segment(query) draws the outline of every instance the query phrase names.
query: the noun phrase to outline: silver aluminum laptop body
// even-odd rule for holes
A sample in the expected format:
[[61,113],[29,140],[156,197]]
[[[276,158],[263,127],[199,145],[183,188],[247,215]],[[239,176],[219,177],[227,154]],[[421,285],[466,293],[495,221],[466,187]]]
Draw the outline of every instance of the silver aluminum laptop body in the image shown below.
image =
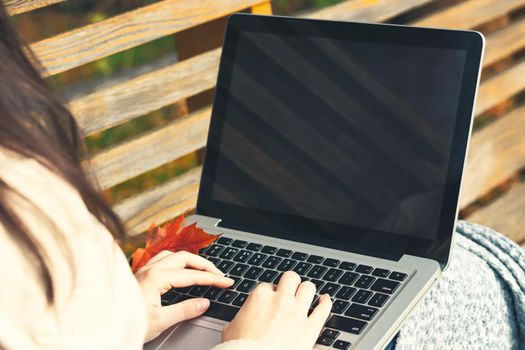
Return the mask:
[[[222,218],[216,218],[205,215],[193,215],[187,219],[190,223],[195,222],[207,232],[214,234],[220,234],[227,237],[306,253],[312,255],[319,255],[343,261],[351,261],[357,263],[404,273],[408,275],[402,284],[388,300],[386,304],[373,319],[362,333],[358,335],[347,332],[342,332],[338,339],[351,343],[350,350],[381,350],[385,348],[398,332],[403,322],[431,288],[439,279],[448,262],[439,264],[436,260],[408,254],[404,254],[398,261],[390,260],[317,245],[304,243],[268,235],[218,226]],[[162,349],[178,350],[183,349],[209,349],[221,342],[221,330],[227,322],[206,316],[202,316],[196,319],[182,323],[167,330],[159,337],[145,345],[145,350]],[[476,64],[476,75],[471,84],[475,92],[479,83],[480,69],[480,58],[471,57],[471,63]],[[471,105],[468,114],[468,135],[464,135],[467,143],[471,132],[474,97],[466,103]],[[458,203],[456,198],[453,221],[455,226],[458,209]],[[475,33],[481,37],[480,51],[482,56],[484,40],[481,34]],[[323,349],[333,349],[332,347],[316,344],[316,348]],[[461,165],[461,173],[464,168],[464,157],[460,157]],[[404,27],[402,26],[378,25],[384,27]],[[242,17],[262,17],[254,16],[242,15]]]
[[[350,349],[365,350],[381,350],[385,348],[395,335],[403,322],[441,275],[441,270],[438,263],[428,259],[405,255],[397,262],[310,245],[278,239],[240,231],[215,227],[221,220],[195,215],[188,218],[188,223],[197,222],[199,226],[209,233],[223,234],[229,237],[267,245],[329,257],[346,261],[351,261],[405,273],[409,275],[402,289],[397,291],[379,315],[376,316],[372,326],[359,336],[349,333],[343,333],[338,339],[348,341],[356,346]],[[197,319],[186,322],[165,332],[156,339],[145,346],[145,350],[160,349],[180,350],[187,349],[203,350],[209,349],[220,343],[222,328],[227,322],[203,316]],[[317,344],[315,348],[324,349],[332,349],[327,347]]]

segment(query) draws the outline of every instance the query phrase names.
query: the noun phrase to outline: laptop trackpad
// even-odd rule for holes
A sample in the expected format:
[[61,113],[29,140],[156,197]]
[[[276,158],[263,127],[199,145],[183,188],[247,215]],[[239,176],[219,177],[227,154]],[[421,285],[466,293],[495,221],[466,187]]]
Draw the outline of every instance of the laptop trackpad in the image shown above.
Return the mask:
[[208,350],[221,342],[221,332],[219,331],[185,322],[178,326],[158,349],[167,350],[187,349],[198,350]]

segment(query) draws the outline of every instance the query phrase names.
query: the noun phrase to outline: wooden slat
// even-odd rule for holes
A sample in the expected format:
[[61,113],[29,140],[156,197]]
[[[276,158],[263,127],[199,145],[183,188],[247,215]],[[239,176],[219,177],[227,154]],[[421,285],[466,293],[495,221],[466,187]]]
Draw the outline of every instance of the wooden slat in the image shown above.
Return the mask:
[[393,17],[409,10],[429,3],[436,0],[377,0],[373,1],[367,0],[350,0],[319,10],[305,13],[305,17],[332,20],[371,22],[378,22],[385,21]]
[[15,15],[31,11],[40,8],[66,1],[64,0],[4,0],[4,4],[6,7],[8,14],[12,16]]
[[209,107],[190,114],[130,141],[125,142],[95,155],[90,160],[90,168],[94,173],[102,189],[106,189],[180,157],[205,146],[211,111]]
[[498,61],[511,55],[517,51],[523,49],[525,46],[525,18],[488,36],[486,48],[483,62],[484,68]]
[[208,21],[245,9],[263,2],[262,0],[231,0],[227,1],[205,0],[166,0],[101,21],[36,43],[30,46],[41,62],[45,70],[44,76],[53,75],[136,46],[140,45],[158,38],[181,31]]
[[114,208],[117,213],[126,224],[129,231],[130,235],[138,234],[144,232],[149,226],[153,222],[160,224],[186,211],[195,207],[201,173],[202,169],[199,167],[189,171],[182,175],[170,181],[151,190],[141,193],[114,206]]
[[482,83],[478,92],[477,101],[475,111],[476,117],[486,112],[491,108],[494,107],[515,95],[525,89],[525,61],[522,62],[495,76],[487,80]]
[[447,28],[454,29],[469,29],[474,28],[491,20],[507,14],[524,6],[523,0],[470,0],[451,7],[420,20],[415,21],[413,24],[418,26]]
[[216,82],[217,71],[220,54],[220,48],[175,64],[170,61],[152,65],[143,75],[135,76],[136,72],[132,71],[113,78],[115,83],[107,87],[98,89],[91,93],[80,93],[70,101],[69,108],[77,119],[83,134],[87,135],[98,132],[141,115],[145,114],[213,87]]
[[271,1],[267,1],[267,2],[256,5],[251,8],[251,12],[254,14],[265,15],[270,15],[272,14],[272,10]]
[[503,233],[516,242],[521,242],[525,240],[525,184],[522,183],[517,186],[489,205],[475,212],[466,219],[493,228]]
[[460,202],[460,207],[463,208],[472,202],[509,178],[522,168],[525,164],[525,147],[523,143],[525,139],[525,107],[521,107],[511,112],[473,135],[471,142],[465,171],[465,175]]

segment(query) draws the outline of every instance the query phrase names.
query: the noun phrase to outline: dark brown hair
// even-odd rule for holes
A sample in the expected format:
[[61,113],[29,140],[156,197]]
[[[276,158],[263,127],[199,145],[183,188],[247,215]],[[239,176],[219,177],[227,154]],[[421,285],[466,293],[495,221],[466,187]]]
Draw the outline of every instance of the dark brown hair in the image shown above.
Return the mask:
[[[100,195],[84,171],[81,164],[84,150],[77,125],[72,115],[58,98],[48,89],[37,68],[39,64],[29,49],[23,42],[11,24],[2,0],[0,0],[0,150],[10,150],[24,157],[34,159],[58,175],[77,190],[90,212],[119,240],[125,238],[125,230],[118,217]],[[42,250],[34,233],[30,232],[10,205],[8,199],[17,194],[9,185],[0,178],[0,223],[13,238],[26,252],[36,260],[44,284],[48,302],[52,303],[54,299],[52,276],[47,261],[46,252]],[[60,233],[56,232],[57,239],[60,239]]]

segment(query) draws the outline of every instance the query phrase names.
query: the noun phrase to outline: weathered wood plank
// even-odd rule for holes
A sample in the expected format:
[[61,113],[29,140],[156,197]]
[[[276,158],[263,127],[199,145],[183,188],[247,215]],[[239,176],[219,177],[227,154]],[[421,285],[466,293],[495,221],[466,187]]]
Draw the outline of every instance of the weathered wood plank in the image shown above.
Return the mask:
[[4,4],[6,7],[8,14],[12,16],[23,13],[28,12],[40,8],[66,1],[64,0],[5,0]]
[[191,96],[211,88],[215,85],[220,54],[220,49],[214,50],[173,65],[172,60],[152,65],[144,74],[136,76],[135,72],[131,71],[113,78],[115,83],[106,87],[100,88],[90,93],[79,92],[76,97],[72,97],[68,105],[79,124],[83,134],[88,135],[108,128],[158,109],[167,105]]
[[378,0],[374,1],[366,0],[349,0],[336,5],[312,12],[306,12],[303,16],[310,18],[315,18],[331,20],[351,21],[372,22],[380,22],[385,21],[395,16],[436,0]]
[[485,67],[489,66],[498,61],[509,56],[525,47],[525,20],[522,19],[517,22],[510,25],[488,36],[484,58],[483,65]]
[[32,44],[31,47],[41,62],[45,70],[42,74],[47,76],[59,73],[87,63],[148,42],[166,35],[172,34],[240,10],[245,9],[263,2],[263,0],[231,0],[227,1],[205,0],[165,0],[78,29]]
[[210,107],[191,113],[155,130],[96,154],[90,160],[90,168],[94,173],[102,189],[106,189],[180,157],[205,146],[211,112]]
[[418,20],[411,24],[418,26],[448,28],[453,29],[469,29],[474,28],[491,20],[507,14],[524,6],[523,0],[470,0],[448,8],[446,10],[440,11],[423,19]]
[[525,165],[525,146],[523,142],[525,138],[525,106],[513,111],[473,135],[471,142],[465,171],[465,175],[459,207],[463,208],[512,176]]
[[144,192],[115,205],[114,208],[117,213],[125,223],[130,235],[135,235],[146,231],[151,222],[162,223],[186,211],[195,207],[202,168],[198,167],[189,171],[178,177],[171,180],[164,184]]
[[521,242],[525,240],[525,184],[522,183],[517,186],[489,205],[478,210],[468,217],[467,220],[491,227],[506,235],[515,242]]
[[478,116],[508,99],[525,89],[525,61],[522,62],[495,76],[483,82],[480,86],[478,93],[475,111],[476,116]]

